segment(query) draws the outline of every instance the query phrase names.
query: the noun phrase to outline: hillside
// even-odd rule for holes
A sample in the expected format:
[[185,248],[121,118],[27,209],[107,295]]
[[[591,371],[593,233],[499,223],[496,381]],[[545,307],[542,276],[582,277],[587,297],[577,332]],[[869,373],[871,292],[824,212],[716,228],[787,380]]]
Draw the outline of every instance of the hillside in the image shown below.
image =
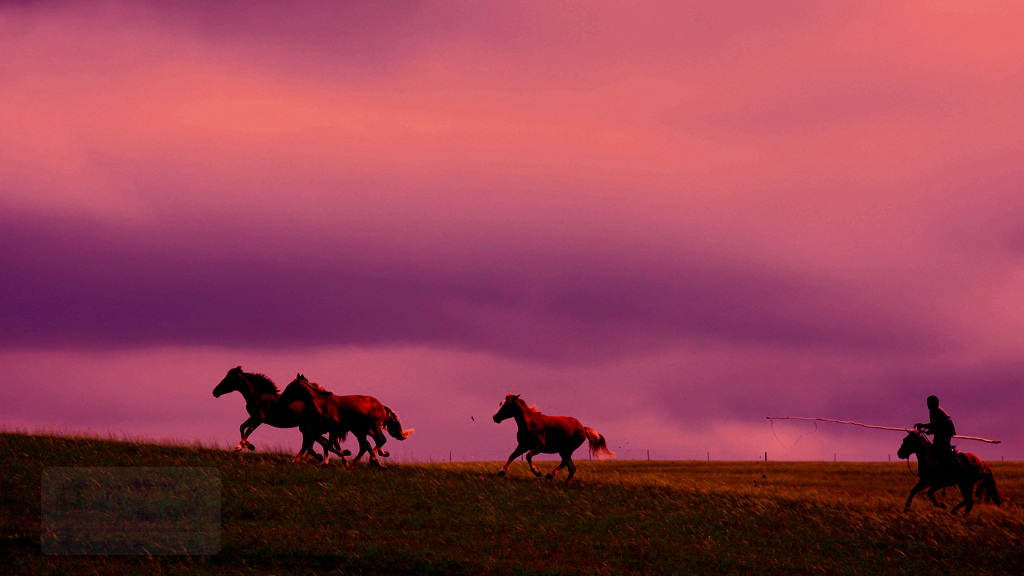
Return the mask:
[[[394,465],[384,472],[364,465],[354,470],[290,463],[288,454],[240,454],[210,449],[62,437],[0,433],[0,557],[8,558],[5,573],[196,574],[459,574],[894,573],[933,573],[938,565],[946,573],[1024,573],[1024,512],[1014,501],[1002,508],[979,504],[967,519],[929,506],[922,494],[909,514],[901,509],[914,480],[905,463],[670,462],[580,461],[576,486],[531,477],[523,463],[514,464],[508,478],[496,478],[497,463]],[[41,484],[67,467],[154,467],[166,472],[204,470],[219,474],[219,544],[212,554],[189,556],[58,555],[41,540],[41,502],[53,497]],[[1016,501],[1024,492],[1024,463],[991,462],[1003,493]],[[163,488],[181,507],[189,505],[189,496],[178,499],[187,482]],[[943,500],[951,505],[959,501],[959,495],[949,490]]]

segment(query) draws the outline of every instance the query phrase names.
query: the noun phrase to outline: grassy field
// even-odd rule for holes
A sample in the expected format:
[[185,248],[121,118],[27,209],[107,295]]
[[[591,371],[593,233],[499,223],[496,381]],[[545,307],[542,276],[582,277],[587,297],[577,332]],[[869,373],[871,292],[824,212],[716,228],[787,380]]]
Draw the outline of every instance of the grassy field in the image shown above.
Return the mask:
[[[1016,502],[1024,492],[1024,463],[991,462],[1002,491],[1014,501],[1001,508],[981,504],[966,518],[934,508],[920,495],[912,513],[903,513],[903,503],[914,480],[905,463],[670,462],[581,462],[576,485],[534,478],[522,463],[514,464],[507,478],[496,478],[497,463],[403,464],[382,471],[363,466],[354,470],[290,463],[288,454],[239,454],[209,449],[60,437],[0,433],[0,573],[23,574],[715,574],[753,573],[764,574],[1024,574],[1024,511]],[[221,474],[219,553],[193,556],[82,556],[45,554],[41,545],[41,481],[49,467],[216,467]],[[943,499],[952,506],[960,499],[952,490]]]

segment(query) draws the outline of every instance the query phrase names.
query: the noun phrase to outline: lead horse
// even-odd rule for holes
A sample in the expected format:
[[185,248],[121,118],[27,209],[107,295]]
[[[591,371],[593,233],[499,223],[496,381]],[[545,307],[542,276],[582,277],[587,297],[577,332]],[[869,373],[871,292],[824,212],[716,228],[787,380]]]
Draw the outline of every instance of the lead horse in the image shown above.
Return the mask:
[[[248,418],[239,427],[241,438],[235,448],[236,452],[244,449],[255,450],[255,446],[247,438],[263,423],[280,428],[294,428],[299,426],[304,405],[290,402],[281,403],[281,395],[275,383],[263,374],[244,372],[240,366],[230,370],[213,391],[214,398],[232,392],[238,391],[245,399]],[[344,459],[351,453],[347,450],[339,451],[337,443],[332,443],[322,437],[313,439],[324,447],[325,457],[329,449]]]
[[929,487],[927,495],[935,507],[946,508],[945,504],[938,502],[934,495],[937,489],[957,485],[964,499],[951,510],[954,515],[963,506],[965,515],[969,514],[974,505],[974,498],[1000,506],[1005,501],[996,483],[991,469],[985,462],[972,453],[956,453],[960,466],[955,467],[932,454],[933,445],[921,430],[914,429],[909,431],[897,453],[900,459],[908,459],[911,454],[917,455],[919,481],[911,490],[904,509],[909,512],[914,497],[921,491]]
[[[363,455],[368,453],[371,464],[381,468],[387,468],[377,459],[378,454],[387,458],[388,454],[382,447],[387,440],[383,430],[398,440],[404,440],[414,433],[414,429],[403,429],[400,421],[395,412],[372,396],[358,395],[336,395],[311,382],[303,374],[298,374],[295,379],[287,386],[281,396],[283,402],[297,403],[303,406],[299,426],[303,436],[303,444],[294,461],[299,461],[312,450],[312,443],[320,434],[330,433],[330,443],[334,444],[339,437],[343,441],[348,433],[354,434],[360,446],[360,450],[349,466],[355,466]],[[367,436],[374,438],[375,446],[371,447]],[[329,459],[326,453],[322,464],[327,464]]]
[[558,454],[562,457],[560,464],[546,475],[547,479],[554,478],[563,467],[568,468],[567,486],[571,483],[577,468],[571,457],[574,451],[587,440],[591,454],[599,458],[615,456],[607,446],[605,438],[594,430],[584,426],[576,418],[565,416],[546,416],[535,408],[530,406],[516,394],[508,394],[493,417],[494,422],[499,423],[508,418],[513,418],[518,426],[517,436],[518,444],[498,473],[499,476],[505,475],[510,465],[515,458],[525,453],[530,469],[536,477],[541,476],[541,471],[533,464],[532,457],[539,453]]

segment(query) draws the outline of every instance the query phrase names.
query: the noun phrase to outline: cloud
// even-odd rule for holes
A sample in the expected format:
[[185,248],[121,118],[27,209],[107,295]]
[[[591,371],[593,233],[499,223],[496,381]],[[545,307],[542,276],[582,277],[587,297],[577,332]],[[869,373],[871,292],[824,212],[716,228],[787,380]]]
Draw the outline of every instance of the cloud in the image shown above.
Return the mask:
[[[13,355],[83,350],[142,358],[156,349],[231,350],[209,361],[213,373],[237,364],[236,355],[295,354],[279,368],[292,372],[304,352],[356,357],[345,369],[386,370],[372,355],[415,348],[454,372],[461,361],[476,367],[454,402],[467,409],[517,387],[562,412],[588,412],[620,433],[637,428],[624,420],[646,412],[678,449],[696,425],[751,435],[749,421],[779,410],[900,423],[917,417],[919,396],[939,386],[972,429],[1011,415],[994,398],[1013,398],[1023,336],[1019,143],[1022,46],[1016,34],[1021,8],[1008,3],[835,5],[693,2],[649,6],[420,3],[360,4],[25,2],[0,6],[0,115],[5,147],[0,159],[0,347]],[[405,381],[430,362],[399,353]],[[627,389],[629,401],[588,401]],[[437,374],[434,392],[450,384]],[[421,394],[411,383],[399,394]]]
[[[640,254],[621,261],[604,252],[533,252],[497,238],[485,238],[492,254],[511,254],[527,266],[500,261],[450,261],[450,254],[440,253],[425,261],[359,252],[362,247],[308,233],[209,222],[186,231],[171,226],[141,230],[108,226],[84,219],[42,220],[26,216],[5,219],[3,266],[19,272],[3,278],[5,345],[18,347],[82,345],[127,347],[195,343],[224,346],[430,345],[482,350],[515,356],[570,360],[595,359],[687,341],[720,341],[743,345],[880,350],[897,345],[906,349],[940,344],[918,321],[881,308],[851,292],[804,273],[770,268],[759,262],[731,262],[712,254],[691,254],[689,260],[665,260]],[[237,247],[275,246],[274,252],[208,252],[205,246],[219,242],[229,235]]]

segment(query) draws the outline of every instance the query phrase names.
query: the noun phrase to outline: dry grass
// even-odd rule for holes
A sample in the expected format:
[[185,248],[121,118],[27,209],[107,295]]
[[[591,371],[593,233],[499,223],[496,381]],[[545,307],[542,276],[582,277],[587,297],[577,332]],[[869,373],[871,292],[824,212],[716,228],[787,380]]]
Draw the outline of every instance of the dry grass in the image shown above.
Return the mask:
[[[497,463],[395,465],[386,471],[291,464],[286,455],[252,453],[243,455],[208,449],[3,433],[0,437],[0,457],[5,464],[0,477],[0,554],[10,559],[14,573],[291,574],[677,574],[740,573],[915,574],[936,572],[964,574],[1024,574],[1024,511],[1013,502],[1001,509],[980,504],[967,519],[932,507],[922,497],[909,514],[901,509],[914,480],[903,463],[623,462],[581,462],[576,486],[531,477],[523,465],[514,465],[509,477],[496,478]],[[47,556],[40,551],[39,478],[46,466],[170,466],[219,468],[222,480],[222,549],[210,556]],[[1024,492],[1024,463],[991,463],[1003,492],[1012,498]],[[954,505],[959,496],[951,490],[944,499]]]

